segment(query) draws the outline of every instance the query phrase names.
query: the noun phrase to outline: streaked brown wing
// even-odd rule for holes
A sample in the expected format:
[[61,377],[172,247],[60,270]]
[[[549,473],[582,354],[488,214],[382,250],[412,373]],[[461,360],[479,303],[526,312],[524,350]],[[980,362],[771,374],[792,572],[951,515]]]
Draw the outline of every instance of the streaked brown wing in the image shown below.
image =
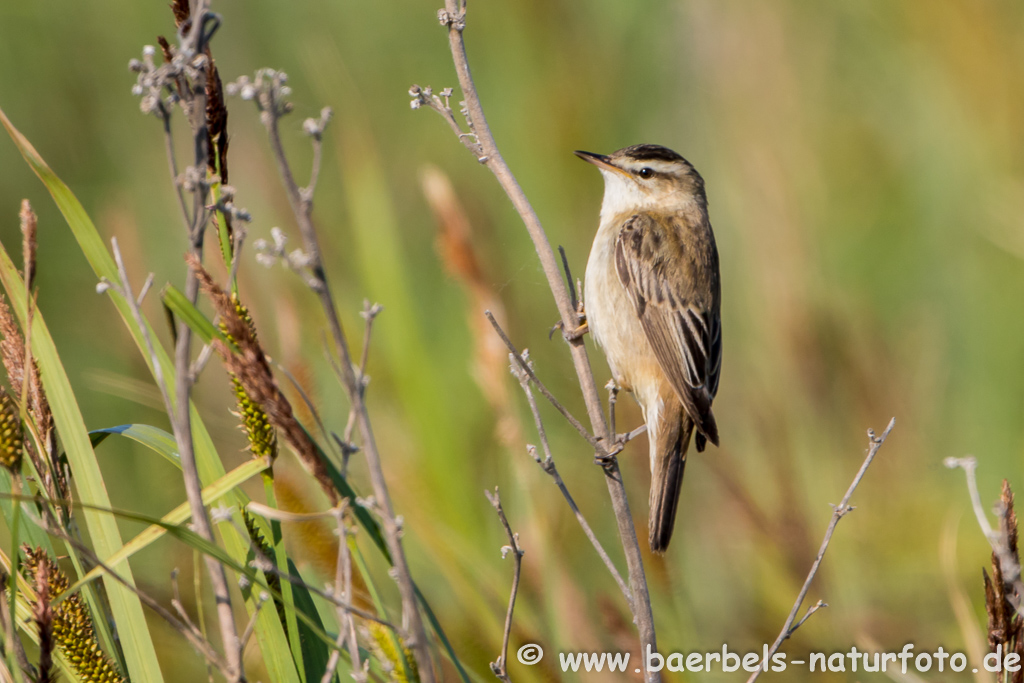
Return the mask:
[[717,311],[708,310],[706,293],[703,298],[695,288],[694,262],[685,257],[681,232],[670,218],[638,213],[624,223],[616,242],[615,261],[619,278],[633,303],[647,338],[663,371],[702,435],[717,445],[719,436],[710,405],[717,390],[721,364],[721,325]]

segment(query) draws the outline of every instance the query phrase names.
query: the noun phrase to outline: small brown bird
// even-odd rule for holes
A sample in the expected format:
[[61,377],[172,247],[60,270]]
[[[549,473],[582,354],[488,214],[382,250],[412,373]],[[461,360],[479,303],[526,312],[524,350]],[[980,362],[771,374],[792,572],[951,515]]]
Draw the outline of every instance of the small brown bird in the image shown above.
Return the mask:
[[598,167],[606,180],[600,222],[586,268],[584,299],[587,323],[597,343],[603,348],[617,385],[632,392],[643,410],[650,446],[651,472],[649,541],[652,551],[663,552],[671,539],[689,442],[694,428],[696,450],[703,451],[708,440],[718,446],[718,430],[711,406],[718,389],[721,363],[720,275],[718,253],[708,215],[704,181],[690,163],[676,152],[661,146],[646,144],[624,148],[608,156],[579,151],[575,154]]

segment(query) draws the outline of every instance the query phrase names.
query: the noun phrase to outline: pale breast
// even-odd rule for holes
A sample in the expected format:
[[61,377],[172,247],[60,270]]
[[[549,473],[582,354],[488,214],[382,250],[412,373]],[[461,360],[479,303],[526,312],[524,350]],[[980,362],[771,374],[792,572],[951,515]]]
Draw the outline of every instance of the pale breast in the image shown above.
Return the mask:
[[595,340],[603,349],[616,382],[624,389],[633,390],[639,387],[661,382],[662,373],[630,300],[616,272],[614,261],[614,249],[617,227],[605,224],[598,230],[586,268],[584,286],[584,301],[589,328]]

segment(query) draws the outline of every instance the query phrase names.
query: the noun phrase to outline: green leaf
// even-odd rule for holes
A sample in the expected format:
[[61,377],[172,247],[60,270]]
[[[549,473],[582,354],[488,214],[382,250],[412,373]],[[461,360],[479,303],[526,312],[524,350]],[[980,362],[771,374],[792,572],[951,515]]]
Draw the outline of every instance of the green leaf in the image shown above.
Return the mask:
[[90,436],[94,447],[100,444],[109,436],[115,434],[124,436],[148,447],[165,458],[180,469],[181,465],[176,441],[173,435],[159,428],[143,424],[126,424],[113,427],[90,431]]
[[[66,450],[68,461],[80,499],[102,507],[109,507],[110,503],[100,469],[78,405],[67,376],[41,313],[36,310],[32,316],[31,347],[40,369],[40,376],[50,404],[57,431]],[[160,683],[163,679],[141,603],[136,595],[112,578],[105,583],[114,620],[117,625],[129,675],[133,680]],[[88,509],[84,514],[85,522],[97,553],[101,556],[110,556],[123,545],[115,519]],[[24,283],[5,249],[0,244],[0,277],[16,314],[24,326],[27,314]],[[134,585],[134,579],[127,562],[116,568],[128,584]],[[0,115],[7,126],[7,121],[0,110]]]
[[[243,561],[236,561],[229,552],[212,542],[205,539],[184,525],[166,523],[162,520],[141,513],[80,502],[76,502],[73,507],[105,516],[109,519],[118,518],[162,527],[167,534],[206,555],[214,558],[228,569],[247,578],[251,583],[267,592],[270,597],[280,599],[280,593],[271,588],[262,577],[262,572],[255,570]],[[319,621],[299,611],[298,616],[310,629],[314,635],[334,648],[335,640],[318,626]],[[57,604],[73,593],[70,589],[61,594],[52,604]],[[4,495],[8,498],[23,500],[30,500],[29,496],[18,496]]]
[[201,312],[196,308],[182,292],[172,285],[167,284],[162,293],[162,301],[166,307],[189,326],[192,330],[206,345],[216,338],[232,347],[237,350],[237,346],[216,326]]
[[[211,505],[225,496],[243,482],[266,470],[269,465],[263,460],[249,460],[202,490],[202,497],[204,504]],[[151,544],[166,534],[166,530],[163,526],[154,524],[146,528],[111,557],[102,558],[105,565],[112,566],[130,557]],[[179,525],[191,518],[191,509],[186,501],[160,519],[163,524]],[[101,567],[96,567],[76,582],[70,590],[74,590],[78,587],[98,577],[103,571]]]

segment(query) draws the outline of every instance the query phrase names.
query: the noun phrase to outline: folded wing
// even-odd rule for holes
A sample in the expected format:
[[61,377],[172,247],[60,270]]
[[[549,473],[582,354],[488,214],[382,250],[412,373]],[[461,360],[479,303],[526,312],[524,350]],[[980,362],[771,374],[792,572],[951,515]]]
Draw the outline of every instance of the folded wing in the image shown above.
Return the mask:
[[711,406],[718,387],[721,363],[721,326],[718,311],[711,311],[695,289],[693,260],[685,254],[680,231],[673,218],[638,213],[625,222],[616,240],[615,261],[618,275],[630,298],[649,342],[661,367],[698,431],[697,450],[703,450],[705,438],[718,445],[718,432]]

